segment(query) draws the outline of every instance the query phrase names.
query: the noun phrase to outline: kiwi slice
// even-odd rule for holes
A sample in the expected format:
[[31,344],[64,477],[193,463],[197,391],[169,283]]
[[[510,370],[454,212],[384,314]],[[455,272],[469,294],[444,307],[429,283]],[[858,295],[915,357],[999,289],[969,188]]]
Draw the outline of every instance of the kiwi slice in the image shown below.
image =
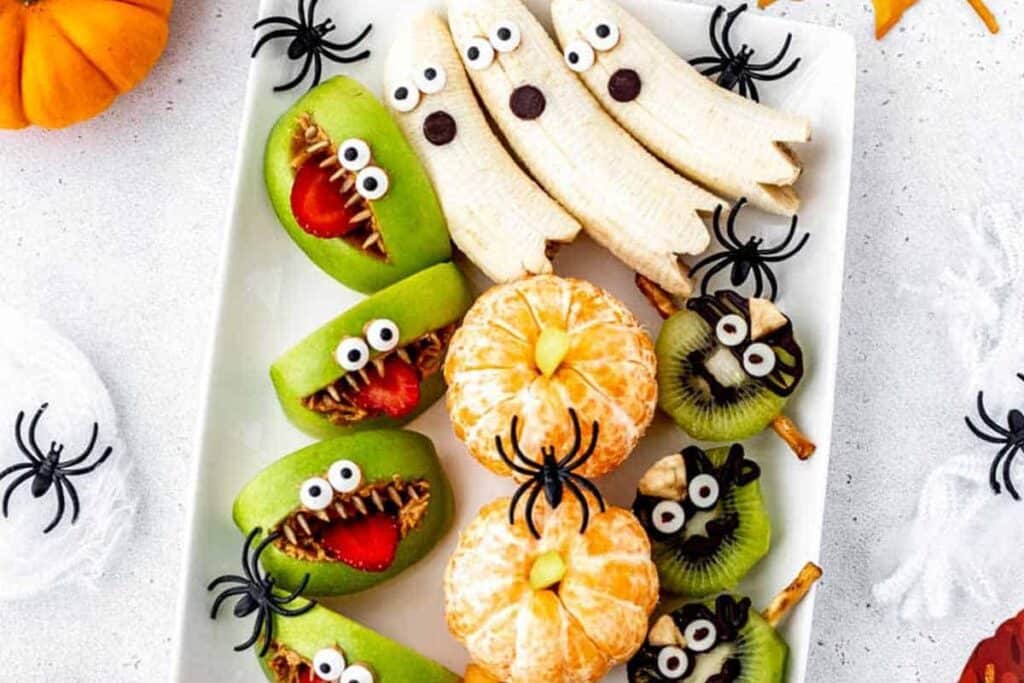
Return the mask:
[[686,604],[658,620],[652,628],[647,641],[630,661],[627,668],[630,683],[652,683],[664,681],[677,681],[681,683],[778,683],[783,682],[789,648],[772,625],[751,608],[751,600],[732,595],[721,595],[708,601]]
[[803,354],[794,337],[791,323],[770,301],[746,298],[727,290],[689,300],[686,306],[665,321],[656,343],[660,408],[691,436],[699,440],[718,441],[740,440],[761,432],[778,416],[803,376]]
[[632,509],[652,539],[652,555],[658,570],[662,590],[679,595],[703,597],[733,588],[770,551],[771,525],[760,489],[760,469],[756,462],[745,458],[744,449],[740,444],[705,451],[695,446],[686,447],[681,453],[661,459],[641,479]]

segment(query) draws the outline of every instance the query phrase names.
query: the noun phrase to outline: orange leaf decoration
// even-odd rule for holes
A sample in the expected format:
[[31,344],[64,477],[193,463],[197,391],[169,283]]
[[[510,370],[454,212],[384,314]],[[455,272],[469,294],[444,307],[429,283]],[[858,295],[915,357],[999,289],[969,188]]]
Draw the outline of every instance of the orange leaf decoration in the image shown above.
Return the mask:
[[[918,0],[874,0],[876,23],[876,38],[881,39],[900,19],[906,9],[915,4]],[[984,22],[991,33],[998,33],[999,25],[993,14],[985,4],[983,0],[966,0]]]

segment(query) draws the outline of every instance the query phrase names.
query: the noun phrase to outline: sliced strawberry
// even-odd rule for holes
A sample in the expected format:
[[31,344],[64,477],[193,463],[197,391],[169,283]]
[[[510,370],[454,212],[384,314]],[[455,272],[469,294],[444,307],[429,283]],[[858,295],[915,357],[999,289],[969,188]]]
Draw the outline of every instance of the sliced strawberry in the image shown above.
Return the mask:
[[399,527],[397,521],[387,513],[378,513],[354,520],[332,524],[321,535],[322,546],[331,557],[361,571],[378,572],[386,570],[394,561],[399,541]]
[[316,160],[309,160],[301,167],[295,178],[291,193],[291,207],[298,224],[309,234],[322,238],[332,238],[342,236],[355,228],[349,223],[354,214],[345,206],[345,198],[340,191],[340,187],[330,180],[332,170],[320,168]]
[[420,379],[417,370],[407,362],[393,356],[385,361],[383,376],[378,375],[373,366],[368,366],[367,373],[370,379],[368,384],[362,386],[353,396],[353,400],[358,407],[373,414],[382,414],[398,419],[408,416],[415,410],[420,401]]

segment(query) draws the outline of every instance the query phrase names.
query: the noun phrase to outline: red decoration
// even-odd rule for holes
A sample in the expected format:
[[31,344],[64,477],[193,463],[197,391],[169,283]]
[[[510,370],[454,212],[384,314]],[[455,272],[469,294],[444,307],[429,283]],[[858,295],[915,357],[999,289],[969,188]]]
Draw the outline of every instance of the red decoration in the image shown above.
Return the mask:
[[1001,625],[993,636],[978,644],[959,679],[959,683],[1024,683],[1024,610],[1021,613]]

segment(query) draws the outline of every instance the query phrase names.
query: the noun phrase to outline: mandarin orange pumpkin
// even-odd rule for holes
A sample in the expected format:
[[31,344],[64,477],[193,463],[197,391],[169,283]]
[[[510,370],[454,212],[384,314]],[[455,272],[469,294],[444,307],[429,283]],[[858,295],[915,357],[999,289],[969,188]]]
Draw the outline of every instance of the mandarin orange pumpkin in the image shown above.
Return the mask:
[[[508,522],[510,499],[502,498],[486,505],[461,535],[445,574],[446,619],[451,632],[466,647],[475,663],[494,679],[516,683],[589,683],[600,680],[614,666],[629,659],[645,640],[649,616],[657,603],[659,583],[648,538],[637,520],[626,510],[609,506],[602,513],[592,509],[588,526],[581,534],[582,507],[570,497],[553,510],[543,501],[538,502],[534,516],[541,537],[535,539],[521,515],[513,525]],[[485,681],[490,679],[475,672],[476,680]]]
[[574,442],[574,424],[565,416],[573,408],[583,424],[583,443],[590,443],[593,423],[599,424],[600,438],[596,449],[576,473],[592,478],[616,469],[630,454],[652,420],[657,398],[656,363],[652,342],[627,307],[606,292],[586,281],[543,274],[488,289],[473,305],[451,343],[444,368],[449,388],[447,403],[456,436],[466,443],[471,455],[494,472],[507,476],[511,471],[497,449],[496,436],[507,436],[515,417],[518,442],[525,453],[540,454],[543,447],[552,447],[561,454]]
[[168,18],[173,0],[0,0],[0,128],[14,129],[34,125],[50,128],[59,128],[93,117],[106,109],[117,96],[138,84],[148,73],[164,50],[168,35]]

